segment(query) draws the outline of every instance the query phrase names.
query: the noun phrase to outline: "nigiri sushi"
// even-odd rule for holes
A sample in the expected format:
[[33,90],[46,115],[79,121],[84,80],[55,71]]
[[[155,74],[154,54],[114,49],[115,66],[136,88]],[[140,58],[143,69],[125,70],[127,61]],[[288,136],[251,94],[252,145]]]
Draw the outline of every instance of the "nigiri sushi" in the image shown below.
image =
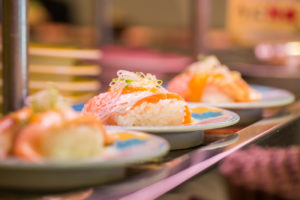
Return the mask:
[[20,130],[15,140],[13,148],[13,154],[18,157],[29,161],[36,162],[47,160],[56,160],[60,161],[69,160],[80,160],[90,158],[94,158],[100,156],[101,152],[104,147],[105,141],[105,130],[100,120],[95,119],[93,116],[76,116],[72,119],[67,119],[61,111],[48,111],[38,115],[31,123]]
[[184,99],[177,94],[169,92],[162,87],[162,81],[156,79],[155,75],[139,73],[135,73],[123,70],[117,72],[118,77],[112,80],[110,84],[110,88],[107,92],[101,93],[88,101],[84,106],[82,113],[89,113],[93,114],[103,121],[106,125],[137,126],[152,126],[179,125],[191,123],[191,113]]
[[177,76],[170,81],[167,88],[171,92],[176,93],[183,97],[186,101],[195,102],[217,103],[226,102],[250,102],[259,101],[261,98],[261,94],[257,91],[251,88],[242,78],[240,73],[236,71],[230,71],[226,66],[221,64],[218,59],[214,56],[208,56],[202,60],[194,63],[187,68],[187,70]]
[[81,115],[73,110],[71,106],[63,97],[59,95],[56,89],[50,86],[47,90],[39,92],[27,99],[27,107],[12,113],[6,116],[0,120],[0,160],[8,156],[15,156],[22,159],[33,162],[40,162],[46,160],[51,160],[68,161],[84,159],[89,159],[99,157],[105,145],[111,142],[101,121],[92,115]]

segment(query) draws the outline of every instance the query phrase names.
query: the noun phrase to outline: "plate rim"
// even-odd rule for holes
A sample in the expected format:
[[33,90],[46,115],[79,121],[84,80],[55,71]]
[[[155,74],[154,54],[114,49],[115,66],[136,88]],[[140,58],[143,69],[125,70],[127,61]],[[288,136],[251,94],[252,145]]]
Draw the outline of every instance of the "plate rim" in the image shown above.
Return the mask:
[[271,89],[281,91],[287,94],[288,97],[287,98],[280,101],[278,100],[271,103],[273,104],[271,104],[267,102],[260,101],[256,102],[239,102],[221,103],[214,103],[194,102],[186,102],[190,105],[199,105],[203,104],[221,108],[232,109],[256,109],[271,108],[284,106],[294,102],[295,100],[295,95],[291,92],[285,89],[260,85],[250,84],[251,88],[256,89],[254,88]]
[[219,128],[227,127],[238,123],[240,119],[239,115],[232,111],[227,110],[222,108],[219,108],[205,104],[204,106],[202,103],[201,107],[209,108],[215,110],[219,110],[224,113],[226,113],[227,116],[231,116],[231,119],[226,121],[227,122],[219,122],[216,124],[207,125],[205,124],[185,125],[165,126],[121,126],[105,125],[107,129],[115,129],[119,128],[129,130],[137,131],[141,131],[158,134],[168,134],[173,132],[175,133],[186,132],[201,131]]
[[165,155],[169,151],[170,147],[169,143],[165,139],[161,137],[140,131],[126,130],[120,128],[113,130],[106,130],[110,133],[107,134],[112,134],[115,132],[128,132],[146,135],[147,137],[152,138],[152,142],[160,142],[160,150],[153,153],[153,151],[148,151],[144,150],[143,154],[137,156],[135,155],[131,157],[127,157],[108,160],[94,159],[74,161],[57,161],[50,162],[52,161],[47,161],[39,163],[35,163],[23,161],[20,159],[12,159],[4,160],[0,161],[0,169],[23,170],[43,170],[47,171],[58,170],[83,170],[101,168],[106,169],[112,168],[125,167],[135,163],[149,160]]

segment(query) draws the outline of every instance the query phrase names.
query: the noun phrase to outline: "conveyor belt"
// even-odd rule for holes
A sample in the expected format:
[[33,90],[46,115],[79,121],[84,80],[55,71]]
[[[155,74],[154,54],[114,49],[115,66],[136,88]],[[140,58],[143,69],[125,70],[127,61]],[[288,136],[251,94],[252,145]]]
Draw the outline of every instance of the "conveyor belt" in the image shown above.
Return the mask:
[[[161,196],[195,176],[200,177],[208,170],[213,168],[225,157],[235,151],[253,143],[271,146],[285,146],[291,144],[300,143],[300,135],[297,133],[300,127],[299,121],[300,119],[300,102],[296,102],[283,110],[273,117],[265,118],[234,133],[222,135],[218,136],[214,135],[216,142],[196,148],[180,151],[171,152],[166,158],[149,164],[132,167],[129,171],[130,176],[122,182],[95,188],[93,195],[88,199],[153,199]],[[233,143],[226,146],[223,145],[227,143]],[[212,137],[208,135],[207,138]]]

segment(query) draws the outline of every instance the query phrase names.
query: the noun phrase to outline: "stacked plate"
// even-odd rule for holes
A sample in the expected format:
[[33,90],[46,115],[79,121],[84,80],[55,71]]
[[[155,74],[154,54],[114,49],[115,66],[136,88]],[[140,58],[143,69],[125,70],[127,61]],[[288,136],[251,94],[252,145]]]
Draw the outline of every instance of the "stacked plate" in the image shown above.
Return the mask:
[[87,49],[56,48],[55,48],[31,46],[29,50],[30,58],[29,71],[30,79],[29,83],[30,93],[31,94],[45,88],[46,85],[50,82],[54,84],[59,90],[65,96],[73,103],[77,103],[84,102],[99,92],[101,85],[99,81],[99,76],[101,72],[101,69],[98,62],[101,57],[101,53],[99,50]]

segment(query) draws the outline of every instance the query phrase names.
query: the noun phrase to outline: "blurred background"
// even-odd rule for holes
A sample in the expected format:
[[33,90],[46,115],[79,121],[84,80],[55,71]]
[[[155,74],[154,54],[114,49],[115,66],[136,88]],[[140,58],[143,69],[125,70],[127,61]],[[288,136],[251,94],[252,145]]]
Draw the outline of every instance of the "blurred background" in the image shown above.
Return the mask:
[[300,1],[296,0],[191,0],[187,1],[179,0],[75,0],[29,0],[30,54],[30,88],[32,93],[44,87],[47,82],[54,82],[61,91],[70,98],[73,103],[81,103],[101,91],[105,91],[110,80],[114,77],[117,70],[123,69],[153,73],[165,81],[181,71],[188,65],[197,58],[197,53],[210,54],[215,54],[220,60],[231,68],[240,71],[252,83],[268,85],[289,89],[297,94],[300,93],[298,88],[300,76],[299,70],[300,40]]
[[[105,24],[107,30],[111,35],[108,36],[104,35],[106,40],[112,44],[124,45],[130,47],[145,47],[183,52],[184,51],[188,53],[190,49],[191,36],[190,31],[192,23],[192,11],[194,1],[170,0],[161,1],[157,0],[150,1],[144,0],[79,0],[75,1],[69,0],[30,0],[30,14],[31,36],[32,42],[66,44],[85,46],[89,47],[98,45],[101,38],[101,34],[107,34],[99,31],[101,25]],[[214,29],[225,29],[226,0],[218,1],[210,0],[211,9],[215,11],[210,13],[210,27]]]

